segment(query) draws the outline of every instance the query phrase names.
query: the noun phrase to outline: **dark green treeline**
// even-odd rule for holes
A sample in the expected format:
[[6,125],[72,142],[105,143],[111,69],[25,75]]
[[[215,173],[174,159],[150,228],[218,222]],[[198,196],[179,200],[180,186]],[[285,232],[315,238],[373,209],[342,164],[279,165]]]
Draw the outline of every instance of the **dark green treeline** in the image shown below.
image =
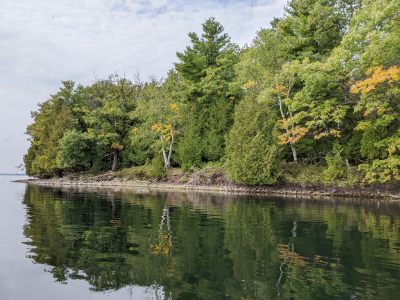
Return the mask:
[[189,32],[190,45],[177,52],[177,61],[164,78],[152,77],[144,83],[138,76],[129,80],[114,74],[96,81],[90,86],[77,85],[72,81],[64,81],[60,90],[33,112],[34,123],[26,129],[32,143],[24,160],[27,174],[42,177],[61,176],[65,170],[74,171],[84,170],[96,174],[103,171],[146,165],[153,168],[154,177],[162,177],[167,169],[180,166],[185,173],[210,162],[223,164],[231,180],[247,184],[272,184],[281,176],[281,161],[326,166],[324,181],[331,181],[349,177],[357,171],[361,182],[387,181],[400,178],[399,138],[400,50],[400,3],[396,0],[288,0],[283,17],[273,19],[268,29],[260,29],[250,45],[240,47],[233,42],[220,23],[213,16],[202,23],[202,33]]
[[[397,299],[399,290],[400,266],[399,206],[394,204],[379,207],[374,203],[337,204],[294,199],[277,201],[258,198],[215,196],[204,194],[162,193],[142,194],[104,190],[97,193],[67,189],[63,190],[28,186],[24,198],[24,203],[27,207],[28,222],[24,229],[25,236],[29,238],[30,252],[29,257],[36,263],[44,264],[58,282],[65,283],[71,280],[86,280],[93,291],[117,290],[132,285],[139,285],[151,288],[161,287],[168,299],[376,299]],[[201,209],[204,204],[208,209]]]

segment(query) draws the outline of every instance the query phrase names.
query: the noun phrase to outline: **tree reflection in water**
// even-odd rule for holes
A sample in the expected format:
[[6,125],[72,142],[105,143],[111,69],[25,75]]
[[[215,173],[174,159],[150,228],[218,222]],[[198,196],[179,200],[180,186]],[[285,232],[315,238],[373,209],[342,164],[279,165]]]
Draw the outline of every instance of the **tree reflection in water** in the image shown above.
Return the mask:
[[66,284],[71,280],[84,280],[88,282],[92,291],[113,291],[137,285],[145,287],[149,299],[353,299],[398,299],[400,276],[400,251],[399,226],[400,206],[396,203],[380,203],[366,200],[340,201],[335,199],[323,201],[193,193],[136,191],[107,189],[90,190],[49,188],[28,186],[24,198],[24,203],[27,207],[27,223],[23,232],[30,240],[29,258],[35,263],[44,264],[57,282]]

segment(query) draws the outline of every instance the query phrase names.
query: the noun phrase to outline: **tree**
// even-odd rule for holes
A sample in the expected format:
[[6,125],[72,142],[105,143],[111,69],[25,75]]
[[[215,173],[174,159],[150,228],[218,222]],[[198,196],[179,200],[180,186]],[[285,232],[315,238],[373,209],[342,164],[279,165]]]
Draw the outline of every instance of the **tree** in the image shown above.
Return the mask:
[[83,168],[83,169],[87,166],[93,166],[94,161],[97,157],[98,152],[97,149],[97,144],[91,140],[85,135],[75,130],[71,130],[73,131],[66,132],[60,141],[60,148],[57,159],[58,166],[61,168],[71,167],[75,169]]
[[226,167],[229,177],[240,183],[258,185],[275,183],[279,174],[280,166],[280,159],[278,141],[278,132],[275,126],[275,112],[264,105],[256,101],[251,94],[246,96],[236,108],[234,117],[235,121],[230,133],[227,137],[227,145],[226,149],[227,155]]
[[293,115],[293,107],[288,105],[297,76],[296,70],[282,69],[285,62],[282,55],[284,44],[282,40],[284,38],[275,30],[266,30],[264,29],[259,31],[251,46],[243,53],[241,62],[237,66],[237,72],[239,75],[239,79],[243,84],[242,88],[248,93],[253,94],[260,102],[277,111],[280,116],[278,121],[281,129],[285,130],[284,136],[289,136],[287,140],[281,139],[282,144],[289,144],[293,155],[294,162],[297,163],[297,153],[295,145],[299,138],[304,135],[305,131],[301,130],[295,131],[293,126],[287,123],[287,118]]
[[130,80],[120,77],[116,74],[105,79],[101,79],[91,86],[86,106],[78,111],[84,113],[83,119],[90,126],[86,134],[89,138],[98,142],[108,148],[109,153],[106,155],[113,155],[112,171],[117,171],[119,153],[124,150],[124,148],[130,144],[129,137],[129,133],[134,129],[138,122],[136,118],[132,119],[129,113],[136,108],[138,98],[141,92],[142,87],[140,82],[133,84]]
[[[202,157],[189,161],[199,161],[203,159],[209,161],[216,161],[224,156],[225,137],[233,123],[233,113],[235,104],[242,98],[242,92],[238,86],[232,85],[236,77],[233,67],[239,60],[239,48],[235,45],[230,43],[230,37],[224,31],[224,27],[212,17],[202,24],[203,30],[201,37],[192,32],[188,34],[191,40],[192,46],[188,46],[183,53],[176,53],[181,63],[176,63],[175,67],[184,82],[185,101],[191,106],[190,111],[195,112],[198,134],[190,136],[184,131],[180,141],[186,145],[195,144],[201,147]],[[187,153],[190,147],[185,147],[187,155],[193,157],[196,153]],[[192,119],[182,126],[192,127]],[[181,157],[181,161],[185,161],[186,157]],[[199,139],[193,142],[193,138]]]
[[335,47],[339,46],[344,35],[348,30],[352,16],[361,6],[362,0],[289,0],[285,8],[285,16],[277,22],[277,19],[273,24],[285,40],[285,45],[282,53],[286,61],[301,60],[308,58],[312,61],[321,61],[325,59]]
[[[394,105],[397,96],[395,80],[390,76],[395,76],[396,70],[393,65],[398,61],[400,34],[398,22],[399,18],[400,3],[396,1],[378,0],[380,1],[364,1],[360,10],[356,11],[351,20],[348,32],[343,38],[340,46],[334,49],[325,61],[315,62],[305,59],[301,62],[286,64],[285,68],[295,67],[303,87],[289,100],[288,105],[296,109],[298,113],[287,119],[287,124],[311,133],[317,140],[323,137],[332,136],[338,138],[342,137],[343,122],[351,116],[359,118],[353,128],[357,130],[366,130],[365,124],[374,124],[377,131],[379,126],[388,127],[392,132],[396,132],[398,127],[394,122],[397,109]],[[368,79],[365,79],[365,74],[375,74]],[[381,132],[380,138],[385,138],[385,133]],[[380,179],[387,180],[387,174]],[[364,110],[364,115],[358,114]],[[391,166],[396,164],[393,160]],[[383,66],[393,67],[388,69]],[[361,98],[358,94],[362,94]]]
[[[361,98],[354,110],[359,111],[364,110],[364,115],[365,119],[359,122],[356,129],[365,131],[368,136],[369,145],[365,144],[361,149],[373,160],[371,165],[367,164],[360,165],[360,168],[367,171],[366,179],[371,182],[378,181],[385,182],[393,177],[400,181],[400,132],[399,117],[400,113],[398,104],[400,93],[400,70],[397,66],[393,66],[386,68],[380,66],[366,71],[371,76],[355,83],[352,87],[352,93],[361,94]],[[373,151],[367,149],[368,145]],[[372,155],[378,151],[378,155]],[[391,128],[389,135],[388,128]]]
[[[146,85],[143,92],[143,96],[138,103],[138,108],[130,113],[132,119],[139,118],[142,125],[134,129],[131,136],[133,143],[141,140],[150,138],[153,142],[153,147],[155,152],[161,151],[164,162],[165,170],[168,170],[171,166],[171,159],[177,135],[181,134],[181,116],[180,112],[183,107],[181,89],[181,79],[175,70],[170,70],[166,79],[160,79],[152,78],[152,81]],[[154,140],[149,137],[152,135],[157,137]]]
[[73,108],[81,106],[82,101],[83,87],[78,85],[78,89],[74,89],[74,82],[70,81],[63,81],[63,86],[57,94],[51,96],[49,100],[43,103],[39,104],[39,110],[31,113],[34,119],[34,123],[28,126],[26,134],[30,136],[31,145],[28,151],[28,155],[23,156],[27,174],[33,176],[52,176],[61,172],[57,163],[57,157],[60,146],[59,142],[66,132],[74,128],[81,128],[82,121],[74,114]]

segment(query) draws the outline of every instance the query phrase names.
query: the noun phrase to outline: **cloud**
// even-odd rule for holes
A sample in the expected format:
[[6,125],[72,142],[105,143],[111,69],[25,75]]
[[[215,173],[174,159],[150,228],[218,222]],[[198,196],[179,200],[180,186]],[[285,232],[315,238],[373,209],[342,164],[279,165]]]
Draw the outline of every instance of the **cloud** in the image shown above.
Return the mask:
[[[27,139],[22,128],[31,123],[30,111],[37,109],[37,104],[46,100],[59,89],[61,80],[72,80],[87,85],[93,82],[95,74],[102,77],[115,72],[132,76],[138,69],[143,79],[151,75],[162,76],[177,62],[176,51],[183,51],[190,42],[187,33],[191,31],[200,32],[202,23],[212,15],[225,26],[225,31],[231,36],[232,40],[240,45],[251,42],[260,27],[267,27],[274,16],[281,16],[286,0],[213,1],[175,0],[61,0],[57,1],[49,0],[35,1],[23,0],[3,1],[0,7],[0,115],[0,134],[6,134],[22,141]],[[20,161],[20,157],[15,157],[14,161]],[[6,163],[1,161],[0,168]]]

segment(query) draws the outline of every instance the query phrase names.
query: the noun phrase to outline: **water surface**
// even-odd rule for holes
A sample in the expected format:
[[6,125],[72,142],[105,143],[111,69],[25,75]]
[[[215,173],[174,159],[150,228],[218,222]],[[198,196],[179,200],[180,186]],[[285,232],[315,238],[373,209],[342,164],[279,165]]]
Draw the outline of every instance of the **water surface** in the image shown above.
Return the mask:
[[321,200],[199,193],[151,191],[142,189],[58,188],[30,186],[24,184],[10,183],[11,176],[0,176],[1,195],[0,204],[0,290],[4,299],[232,299],[400,299],[400,206],[398,202],[390,201],[328,199]]

